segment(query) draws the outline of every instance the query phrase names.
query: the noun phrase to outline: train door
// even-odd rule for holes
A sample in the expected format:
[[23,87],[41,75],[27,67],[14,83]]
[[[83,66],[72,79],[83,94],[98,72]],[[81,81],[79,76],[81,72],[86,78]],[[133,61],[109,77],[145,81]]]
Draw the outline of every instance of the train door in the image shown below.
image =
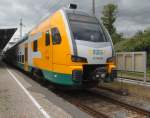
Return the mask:
[[67,56],[63,54],[65,54],[65,49],[62,49],[67,47],[62,47],[61,42],[62,44],[62,42],[59,30],[57,27],[53,27],[51,30],[52,36],[52,42],[53,46],[52,50],[53,56],[53,64],[61,65],[64,64],[64,61],[66,57]]
[[53,71],[52,70],[52,47],[51,38],[51,34],[49,30],[46,31],[45,39],[45,43],[46,47],[45,50],[46,48],[45,53],[45,57],[47,65],[47,70]]
[[25,44],[25,55],[24,66],[24,70],[27,71],[28,71],[28,44]]

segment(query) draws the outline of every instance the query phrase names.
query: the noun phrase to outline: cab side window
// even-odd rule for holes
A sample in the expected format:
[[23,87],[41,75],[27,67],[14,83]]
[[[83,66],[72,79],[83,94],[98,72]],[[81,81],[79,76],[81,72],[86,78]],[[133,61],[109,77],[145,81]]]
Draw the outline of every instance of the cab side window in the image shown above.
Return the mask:
[[56,45],[61,43],[61,38],[59,30],[57,28],[53,28],[51,29],[52,35],[52,41],[53,45]]
[[33,51],[36,52],[37,52],[37,48],[38,44],[36,39],[33,43]]
[[46,39],[45,40],[45,45],[48,46],[50,45],[50,34],[48,30],[45,35]]

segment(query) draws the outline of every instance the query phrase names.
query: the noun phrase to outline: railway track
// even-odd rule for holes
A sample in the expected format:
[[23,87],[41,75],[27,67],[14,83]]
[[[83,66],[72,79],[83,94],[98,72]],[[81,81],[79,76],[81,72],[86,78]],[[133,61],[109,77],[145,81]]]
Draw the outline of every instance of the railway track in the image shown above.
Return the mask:
[[119,88],[121,89],[115,89],[102,86],[98,87],[97,88],[99,89],[108,91],[119,95],[125,96],[129,95],[129,93],[127,89]]
[[96,88],[93,92],[93,90],[87,91],[90,92],[100,98],[102,98],[109,102],[111,102],[115,104],[119,105],[127,109],[137,112],[137,113],[145,116],[149,116],[150,118],[150,111],[137,107],[123,102],[113,98],[111,98],[105,95],[102,95]]
[[95,117],[96,118],[109,118],[109,116],[105,115],[107,114],[102,113],[99,111],[97,111],[92,108],[88,106],[83,104],[80,102],[76,103],[78,102],[73,102],[73,104],[74,104],[79,108],[82,110],[83,110],[88,113]]
[[[63,98],[72,104],[76,106],[80,109],[91,115],[96,118],[110,118],[111,116],[109,112],[109,111],[106,110],[106,111],[102,109],[101,111],[99,108],[100,107],[102,108],[103,105],[99,105],[98,107],[93,107],[92,104],[101,104],[101,102],[98,102],[100,101],[105,101],[105,103],[108,103],[104,106],[110,107],[109,109],[111,109],[110,104],[111,104],[117,108],[119,112],[120,107],[122,109],[124,109],[129,112],[132,112],[134,114],[138,114],[138,116],[141,116],[136,118],[141,118],[145,116],[150,116],[150,112],[140,108],[127,104],[123,102],[109,97],[104,95],[97,90],[98,89],[94,89],[92,90],[82,91],[81,93],[79,92],[78,94],[78,92],[74,94],[75,93],[67,93],[66,95],[66,92],[64,93],[56,91],[58,92],[54,92],[59,96]],[[97,102],[95,103],[95,99],[98,100],[100,100]]]
[[95,108],[90,107],[82,102],[83,101],[79,99],[81,98],[75,98],[74,100],[74,96],[71,92],[71,95],[70,93],[68,94],[64,94],[64,92],[55,90],[53,90],[54,93],[68,101],[70,103],[76,106],[80,109],[89,114],[96,118],[109,118],[109,116],[105,114],[100,111],[93,109]]

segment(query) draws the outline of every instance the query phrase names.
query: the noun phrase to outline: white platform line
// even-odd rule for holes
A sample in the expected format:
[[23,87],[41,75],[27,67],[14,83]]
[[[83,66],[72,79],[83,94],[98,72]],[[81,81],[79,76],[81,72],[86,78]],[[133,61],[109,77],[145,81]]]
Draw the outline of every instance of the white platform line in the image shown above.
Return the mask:
[[6,67],[6,68],[8,72],[13,78],[22,89],[30,99],[41,113],[42,113],[45,118],[51,118],[48,113],[44,110],[42,106],[40,106],[40,105],[35,99],[28,91],[19,81],[11,71]]

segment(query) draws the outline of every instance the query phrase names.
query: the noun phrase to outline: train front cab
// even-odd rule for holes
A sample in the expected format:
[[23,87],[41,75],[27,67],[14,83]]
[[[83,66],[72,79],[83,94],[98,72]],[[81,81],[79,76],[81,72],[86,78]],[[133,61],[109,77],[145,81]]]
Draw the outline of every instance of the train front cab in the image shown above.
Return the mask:
[[[52,77],[47,76],[45,71],[46,78],[52,82],[57,83],[55,84],[66,86],[78,88],[87,87],[93,87],[97,85],[100,80],[107,82],[113,81],[113,80],[116,76],[115,65],[113,57],[113,48],[112,43],[110,38],[106,32],[102,27],[96,18],[94,17],[87,16],[87,14],[77,14],[79,13],[74,14],[73,12],[65,12],[65,13],[61,11],[62,12],[59,12],[51,18],[51,22],[53,27],[52,29],[55,33],[51,32],[52,34],[52,40],[53,45],[52,48],[53,60],[52,58],[53,64],[53,70]],[[55,37],[56,40],[57,38],[62,40],[57,42],[54,42],[53,43]],[[55,19],[61,19],[56,25],[55,20]],[[53,36],[57,31],[57,36]],[[56,31],[53,30],[59,29]],[[59,31],[59,36],[58,34]]]
[[71,56],[71,61],[69,62],[73,65],[79,64],[78,65],[81,69],[77,70],[79,69],[74,68],[72,71],[72,79],[74,83],[77,83],[83,87],[92,87],[96,86],[99,82],[100,81],[108,82],[112,82],[117,75],[115,62],[113,46],[112,42],[110,37],[104,28],[95,17],[89,16],[85,14],[77,14],[79,13],[74,14],[68,13],[68,22],[70,25],[70,29],[72,36],[73,41],[74,39],[74,44],[76,48],[74,50],[74,55]]

